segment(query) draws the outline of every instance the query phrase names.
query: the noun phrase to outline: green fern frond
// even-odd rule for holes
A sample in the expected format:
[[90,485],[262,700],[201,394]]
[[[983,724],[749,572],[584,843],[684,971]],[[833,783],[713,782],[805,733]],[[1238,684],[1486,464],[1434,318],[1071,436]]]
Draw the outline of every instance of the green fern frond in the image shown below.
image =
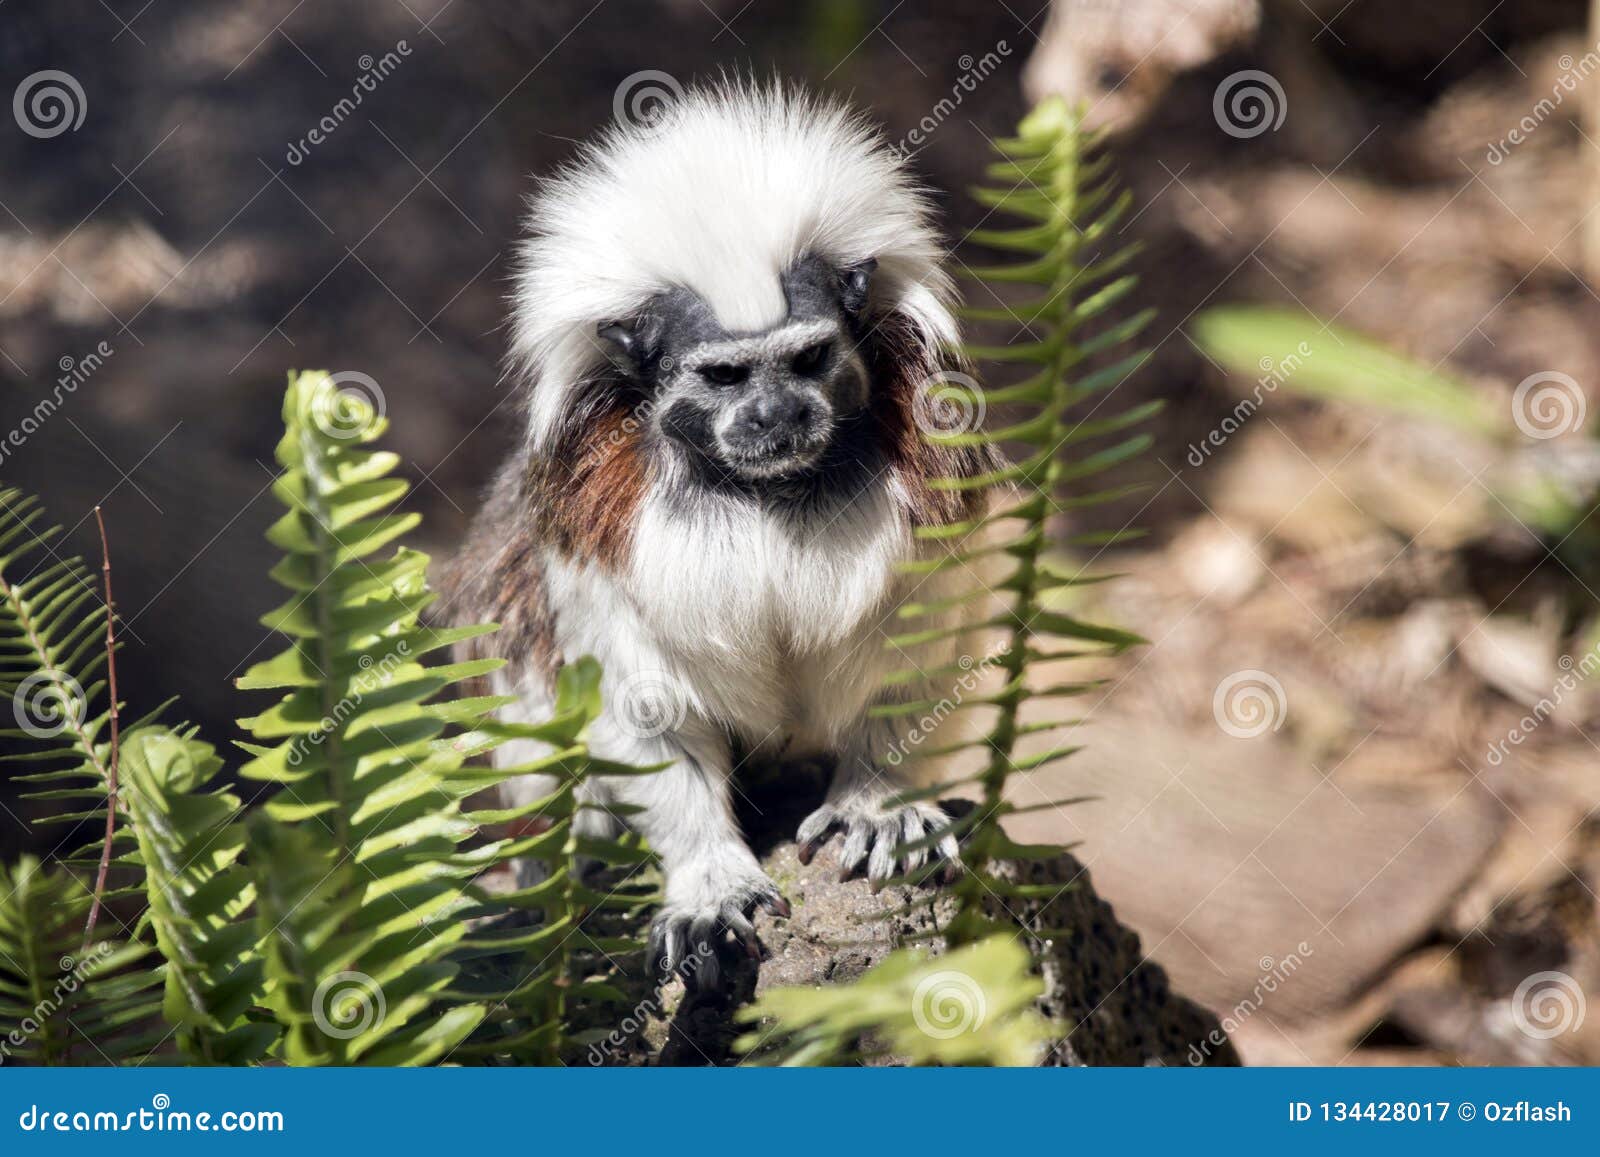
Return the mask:
[[159,1021],[161,974],[149,945],[106,939],[84,945],[83,930],[92,895],[73,875],[61,870],[47,870],[36,858],[26,856],[12,869],[0,868],[0,1060],[42,1065],[104,1065],[144,1059],[160,1046],[168,1033]]
[[811,988],[772,989],[739,1014],[739,1020],[765,1026],[743,1036],[734,1046],[755,1064],[794,1066],[841,1065],[886,1058],[914,1065],[1030,1066],[1038,1063],[1050,1041],[1061,1033],[1033,1008],[1045,985],[1030,973],[1032,962],[1026,949],[1012,936],[1001,934],[931,959],[909,951],[896,952],[852,984]]
[[450,1054],[484,1016],[481,1004],[436,1004],[457,970],[445,957],[464,930],[462,923],[433,921],[433,927],[409,925],[403,917],[385,919],[394,906],[378,901],[383,910],[375,919],[367,914],[371,889],[361,867],[332,847],[310,826],[279,823],[258,812],[248,820],[248,850],[257,889],[257,922],[268,985],[265,1001],[283,1032],[282,1056],[290,1065],[338,1065],[411,1066],[431,1064]]
[[[1005,897],[1017,887],[986,870],[993,859],[1051,856],[1060,849],[1020,847],[1007,838],[999,822],[1016,808],[1004,798],[1008,777],[1068,758],[1075,748],[1063,745],[1025,758],[1019,752],[1025,703],[1085,694],[1099,685],[1091,680],[1042,687],[1031,674],[1035,662],[1047,656],[1114,653],[1143,641],[1130,632],[1086,622],[1062,609],[1061,593],[1100,578],[1062,570],[1059,552],[1072,547],[1105,547],[1135,532],[1088,532],[1062,538],[1053,528],[1064,513],[1117,499],[1125,489],[1094,490],[1099,478],[1144,452],[1152,439],[1136,429],[1160,409],[1157,401],[1117,408],[1114,391],[1148,359],[1144,351],[1118,352],[1150,321],[1150,311],[1114,316],[1138,280],[1120,271],[1132,255],[1132,246],[1107,250],[1106,244],[1131,201],[1116,191],[1107,160],[1081,128],[1080,115],[1058,100],[1049,100],[1024,119],[1015,138],[997,142],[1000,159],[989,175],[1007,184],[977,190],[979,202],[1031,222],[1025,228],[978,233],[973,240],[1018,255],[1013,263],[975,269],[972,275],[990,286],[1021,281],[1041,290],[1021,307],[976,311],[983,317],[1025,327],[1025,337],[1004,346],[970,346],[965,353],[976,365],[1022,363],[1031,368],[1021,382],[1001,387],[972,387],[978,413],[1009,407],[1011,420],[961,434],[924,433],[934,445],[981,444],[1022,448],[1012,463],[978,478],[935,479],[934,488],[993,491],[988,513],[956,525],[925,528],[919,537],[946,547],[916,570],[973,575],[980,560],[999,569],[990,580],[935,604],[902,608],[903,627],[889,645],[909,649],[942,637],[965,637],[975,625],[946,626],[941,614],[948,606],[992,594],[1000,609],[976,626],[1000,637],[990,657],[995,689],[964,696],[959,709],[987,708],[991,720],[976,739],[939,748],[941,757],[971,749],[982,755],[978,772],[941,788],[975,787],[981,802],[963,832],[964,873],[954,886],[960,907],[945,937],[951,947],[974,943],[995,929],[982,904],[988,896]],[[936,701],[892,704],[880,713],[917,716],[939,706]]]
[[[106,608],[92,577],[78,557],[60,558],[52,542],[61,535],[60,527],[48,524],[37,499],[14,488],[0,489],[0,695],[9,700],[0,737],[11,742],[12,751],[0,759],[31,769],[11,778],[30,787],[23,798],[53,801],[52,822],[104,821],[110,778],[110,745],[105,740],[110,708],[105,699],[107,655],[105,647]],[[75,869],[92,869],[99,847],[92,856],[85,850],[69,861]]]
[[176,1032],[180,1049],[189,1060],[203,1064],[243,1064],[262,1060],[277,1035],[271,1026],[246,1017],[261,995],[263,979],[254,923],[246,917],[255,896],[250,878],[238,863],[245,844],[238,797],[212,784],[222,765],[212,746],[189,735],[153,727],[134,730],[121,741],[122,799],[138,841],[148,902],[147,917],[166,963],[163,1015]]
[[[324,373],[307,372],[290,377],[274,492],[287,509],[267,536],[287,554],[271,573],[290,597],[262,621],[291,639],[286,651],[249,669],[239,685],[284,691],[278,704],[241,723],[255,737],[241,775],[277,786],[250,827],[249,854],[266,965],[267,1001],[286,1028],[284,1055],[292,1064],[425,1063],[460,1044],[484,1013],[478,1004],[420,1016],[457,972],[451,957],[463,934],[464,882],[473,869],[455,859],[458,845],[475,830],[460,814],[461,789],[448,778],[462,764],[463,752],[442,738],[452,713],[431,703],[454,684],[494,668],[492,662],[425,667],[419,659],[459,636],[428,630],[419,615],[434,597],[425,584],[427,556],[403,547],[378,555],[419,520],[393,511],[408,485],[390,476],[399,459],[370,447],[387,425],[367,401]],[[369,993],[384,1015],[347,1033],[345,980]]]
[[[531,764],[490,773],[496,782],[521,773],[554,776],[557,786],[550,795],[515,807],[469,813],[467,818],[480,825],[537,825],[531,834],[502,839],[471,854],[474,861],[502,865],[513,859],[532,860],[539,866],[540,882],[509,892],[482,896],[482,906],[473,913],[486,921],[464,942],[464,958],[497,960],[498,967],[480,973],[479,985],[469,992],[493,1003],[488,1029],[461,1051],[463,1058],[555,1065],[606,1028],[605,1009],[627,1002],[619,960],[641,957],[644,945],[635,933],[642,908],[656,898],[648,876],[640,871],[652,858],[635,842],[578,836],[575,823],[582,807],[577,794],[585,779],[600,769],[588,750],[588,728],[600,713],[600,666],[586,656],[559,671],[554,715],[546,724],[484,724],[482,741],[524,740],[546,745],[552,754]],[[605,764],[606,774],[648,774],[656,768],[628,768]],[[484,773],[473,768],[462,773],[478,786]],[[574,1014],[581,1010],[589,1024],[574,1027]]]

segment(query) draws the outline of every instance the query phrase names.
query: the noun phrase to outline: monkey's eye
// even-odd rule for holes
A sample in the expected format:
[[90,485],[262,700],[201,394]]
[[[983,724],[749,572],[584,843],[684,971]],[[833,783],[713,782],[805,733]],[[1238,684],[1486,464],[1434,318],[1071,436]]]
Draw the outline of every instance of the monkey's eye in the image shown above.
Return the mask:
[[713,384],[724,386],[737,384],[746,380],[749,375],[748,367],[730,364],[712,364],[700,368],[699,373],[703,379]]
[[792,368],[798,375],[811,376],[820,372],[827,362],[831,351],[831,343],[821,342],[802,349],[792,360]]

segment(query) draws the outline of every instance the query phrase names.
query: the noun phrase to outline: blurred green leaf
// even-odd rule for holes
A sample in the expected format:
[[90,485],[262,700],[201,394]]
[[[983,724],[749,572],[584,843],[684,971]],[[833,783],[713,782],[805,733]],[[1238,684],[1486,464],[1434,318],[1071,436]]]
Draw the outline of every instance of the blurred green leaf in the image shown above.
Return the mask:
[[1266,391],[1286,390],[1311,397],[1369,405],[1443,422],[1477,434],[1498,438],[1509,433],[1508,418],[1468,384],[1393,351],[1353,331],[1326,323],[1302,311],[1268,306],[1224,306],[1205,311],[1194,322],[1193,335],[1200,348],[1230,370],[1258,381]]

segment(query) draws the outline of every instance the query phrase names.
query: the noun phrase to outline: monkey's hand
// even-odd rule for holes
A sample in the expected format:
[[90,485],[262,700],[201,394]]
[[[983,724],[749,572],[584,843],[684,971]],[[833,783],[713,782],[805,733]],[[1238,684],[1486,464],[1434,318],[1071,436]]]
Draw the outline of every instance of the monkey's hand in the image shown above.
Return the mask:
[[751,918],[757,906],[786,919],[791,913],[790,904],[742,846],[743,856],[711,856],[675,866],[667,872],[666,901],[651,923],[648,958],[653,975],[666,979],[676,970],[688,984],[703,990],[716,987],[722,973],[718,954],[731,936],[753,960],[761,959],[761,949]]
[[855,783],[836,798],[829,799],[801,823],[796,835],[801,863],[808,863],[836,831],[844,835],[840,859],[843,879],[851,879],[864,867],[875,890],[897,874],[916,874],[927,864],[931,855],[945,861],[947,878],[958,861],[959,851],[950,818],[936,805],[925,802],[896,803],[895,798],[901,785],[881,777],[869,783]]

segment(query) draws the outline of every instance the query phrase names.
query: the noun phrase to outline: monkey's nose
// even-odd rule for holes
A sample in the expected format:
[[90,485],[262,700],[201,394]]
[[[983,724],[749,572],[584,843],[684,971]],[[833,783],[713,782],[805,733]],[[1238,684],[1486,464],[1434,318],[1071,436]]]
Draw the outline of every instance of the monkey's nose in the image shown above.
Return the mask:
[[802,426],[810,422],[814,411],[810,401],[792,394],[781,394],[760,398],[754,401],[745,419],[745,424],[755,434],[765,434],[775,431]]

